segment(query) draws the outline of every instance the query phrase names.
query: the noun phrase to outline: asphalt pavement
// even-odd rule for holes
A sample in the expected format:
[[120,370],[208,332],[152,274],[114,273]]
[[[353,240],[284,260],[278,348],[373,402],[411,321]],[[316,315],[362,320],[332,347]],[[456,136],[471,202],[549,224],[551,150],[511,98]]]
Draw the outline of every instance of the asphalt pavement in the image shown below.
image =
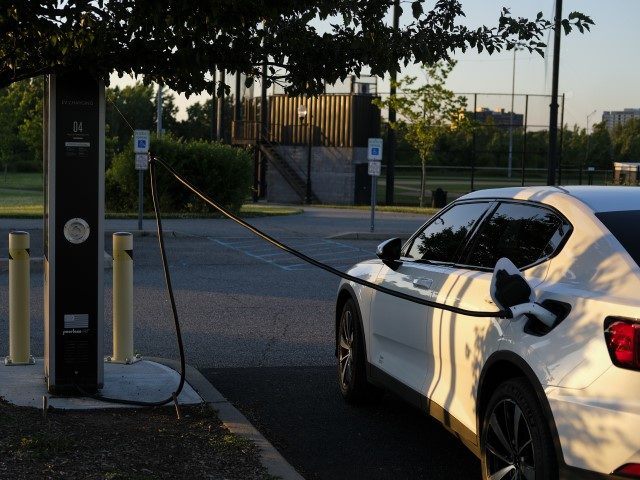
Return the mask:
[[386,394],[380,401],[362,406],[350,406],[342,400],[337,384],[335,366],[314,366],[310,367],[287,367],[203,369],[202,374],[221,391],[307,480],[347,479],[352,480],[382,480],[413,479],[446,480],[457,479],[472,480],[481,478],[479,460],[437,422],[390,394]]

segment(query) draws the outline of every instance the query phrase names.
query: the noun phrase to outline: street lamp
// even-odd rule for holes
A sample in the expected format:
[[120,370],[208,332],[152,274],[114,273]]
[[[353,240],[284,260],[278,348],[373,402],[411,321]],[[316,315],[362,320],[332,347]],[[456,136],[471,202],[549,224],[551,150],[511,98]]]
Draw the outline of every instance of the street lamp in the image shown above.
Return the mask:
[[[586,116],[586,127],[587,143],[585,157],[585,161],[584,163],[588,165],[588,160],[590,144],[589,121],[592,115],[593,116],[596,112],[596,109]],[[583,165],[580,166],[579,177],[579,183],[581,186],[582,182],[582,175]]]
[[308,120],[307,117],[308,111],[306,105],[299,105],[297,109],[298,116],[302,124],[306,118],[308,127],[308,144],[307,163],[306,194],[305,203],[310,204],[311,202],[311,155],[312,141],[311,136],[312,132],[310,118]]
[[516,46],[513,50],[512,82],[511,103],[510,117],[509,134],[508,166],[508,178],[511,178],[512,174],[513,142],[513,134],[514,112],[515,73],[516,69],[516,51],[520,49]]

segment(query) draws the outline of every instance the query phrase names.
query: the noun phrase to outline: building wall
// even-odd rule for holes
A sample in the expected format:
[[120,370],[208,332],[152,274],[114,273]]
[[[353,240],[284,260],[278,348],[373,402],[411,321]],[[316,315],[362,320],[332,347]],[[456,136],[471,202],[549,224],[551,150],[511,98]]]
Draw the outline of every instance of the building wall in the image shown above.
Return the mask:
[[[367,162],[367,147],[358,147],[354,148],[317,146],[312,148],[311,159],[311,186],[313,191],[322,203],[345,205],[353,205],[355,192],[355,164]],[[277,203],[303,203],[300,198],[282,177],[274,167],[269,165],[267,175],[267,201]],[[276,147],[277,152],[288,161],[301,178],[306,179],[308,147],[304,146],[280,146]]]
[[622,125],[631,119],[636,118],[640,119],[640,108],[626,108],[621,111],[604,111],[602,115],[602,121],[606,123],[607,129],[610,131],[614,129],[617,125]]

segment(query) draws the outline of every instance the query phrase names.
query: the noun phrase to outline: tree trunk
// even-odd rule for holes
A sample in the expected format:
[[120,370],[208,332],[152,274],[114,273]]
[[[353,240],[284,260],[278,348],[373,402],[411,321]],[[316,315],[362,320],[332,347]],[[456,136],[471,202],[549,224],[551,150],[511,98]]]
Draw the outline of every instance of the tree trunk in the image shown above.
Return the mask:
[[426,160],[425,158],[421,158],[421,172],[420,191],[420,195],[419,199],[420,203],[419,205],[421,208],[425,206],[425,202],[426,172]]

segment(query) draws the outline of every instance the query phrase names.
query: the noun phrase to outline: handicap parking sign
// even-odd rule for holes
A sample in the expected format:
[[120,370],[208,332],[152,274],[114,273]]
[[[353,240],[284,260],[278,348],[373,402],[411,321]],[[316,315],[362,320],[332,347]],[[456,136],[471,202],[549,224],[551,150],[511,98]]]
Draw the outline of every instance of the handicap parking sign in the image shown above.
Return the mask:
[[149,130],[134,130],[134,153],[148,153],[149,149],[150,138],[150,134]]
[[369,138],[368,142],[367,161],[382,161],[382,146],[383,142],[381,138]]

